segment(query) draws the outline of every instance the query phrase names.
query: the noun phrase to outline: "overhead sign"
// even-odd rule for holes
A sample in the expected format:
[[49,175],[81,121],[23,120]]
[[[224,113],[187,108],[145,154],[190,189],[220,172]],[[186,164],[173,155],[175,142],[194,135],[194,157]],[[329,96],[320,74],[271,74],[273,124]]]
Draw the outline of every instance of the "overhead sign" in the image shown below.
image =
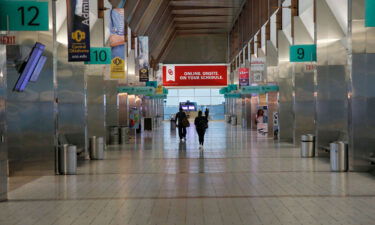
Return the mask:
[[375,1],[373,0],[366,0],[365,5],[365,27],[375,27],[375,16],[374,12],[375,8]]
[[141,82],[145,82],[149,81],[149,71],[147,67],[140,69],[139,72],[139,81]]
[[90,60],[89,62],[85,62],[85,64],[111,64],[111,48],[104,48],[94,47],[90,49]]
[[48,2],[24,1],[0,1],[0,30],[7,31],[49,31],[49,23]]
[[74,0],[67,0],[67,8],[68,38],[68,62],[75,62],[90,61],[90,21],[89,0],[82,0],[78,1]]
[[227,65],[164,65],[163,68],[163,85],[166,86],[227,86]]
[[251,61],[250,63],[251,67],[251,71],[264,71],[265,69],[265,58],[263,57],[255,58],[254,56],[252,59],[251,57]]
[[111,49],[111,55],[110,78],[113,79],[121,79],[119,80],[125,79],[125,29],[124,8],[115,8],[110,10],[110,18],[109,22],[110,33],[109,42]]
[[239,85],[242,86],[249,86],[249,72],[250,74],[249,68],[239,68],[238,72],[239,74]]
[[120,87],[119,89],[118,87],[118,92],[121,93],[127,93],[133,95],[151,95],[155,94],[155,88],[153,87]]
[[295,46],[290,46],[290,62],[313,62],[317,61],[317,46],[315,45],[293,45]]

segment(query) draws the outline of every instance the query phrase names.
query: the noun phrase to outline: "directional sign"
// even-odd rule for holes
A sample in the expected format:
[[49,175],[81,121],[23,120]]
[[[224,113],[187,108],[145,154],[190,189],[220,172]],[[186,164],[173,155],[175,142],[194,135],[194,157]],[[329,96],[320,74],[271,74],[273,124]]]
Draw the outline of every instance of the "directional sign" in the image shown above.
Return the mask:
[[365,27],[375,27],[375,16],[374,12],[375,8],[375,1],[373,0],[366,0],[365,5]]
[[118,87],[118,92],[121,93],[127,93],[133,95],[154,95],[155,93],[155,88],[151,87],[120,87],[119,89]]
[[89,62],[85,62],[85,64],[111,64],[111,48],[96,47],[92,47],[91,49],[90,47],[90,60]]
[[5,30],[14,31],[49,31],[49,23],[48,2],[24,1],[0,1],[0,30],[7,31]]
[[290,62],[310,62],[317,61],[317,46],[315,45],[293,45],[295,46],[290,46]]

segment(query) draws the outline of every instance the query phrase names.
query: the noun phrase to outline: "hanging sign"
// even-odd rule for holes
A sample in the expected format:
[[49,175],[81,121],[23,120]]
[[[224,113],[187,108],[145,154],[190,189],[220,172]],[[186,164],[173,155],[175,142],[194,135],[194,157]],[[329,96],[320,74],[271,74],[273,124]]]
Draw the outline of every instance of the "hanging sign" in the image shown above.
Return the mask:
[[90,21],[89,0],[66,0],[67,4],[68,41],[68,61],[73,62],[90,61]]
[[365,27],[375,27],[375,16],[374,12],[375,8],[375,1],[373,0],[366,0],[365,3]]
[[258,58],[252,57],[251,60],[250,64],[251,66],[251,71],[264,71],[265,69],[265,59],[264,57],[260,57]]
[[0,30],[7,31],[48,31],[49,27],[48,2],[24,1],[0,1]]
[[110,77],[112,79],[125,79],[125,29],[124,8],[115,8],[110,10],[110,25],[109,23],[110,33],[109,42],[111,49],[111,56]]
[[163,85],[166,86],[227,86],[227,65],[164,65],[163,68]]
[[310,62],[317,61],[317,46],[315,45],[293,45],[295,46],[290,46],[290,62]]
[[139,75],[139,81],[141,82],[145,82],[149,81],[149,75],[148,68],[142,68],[141,70],[140,68]]
[[249,68],[239,68],[238,72],[239,74],[239,85],[242,86],[249,86]]
[[85,62],[85,64],[111,64],[111,49],[109,48],[100,48],[94,47],[90,49],[90,60],[89,62]]
[[118,88],[118,93],[127,93],[133,95],[151,95],[155,94],[155,88],[151,87],[132,87],[126,86],[128,87],[122,87]]

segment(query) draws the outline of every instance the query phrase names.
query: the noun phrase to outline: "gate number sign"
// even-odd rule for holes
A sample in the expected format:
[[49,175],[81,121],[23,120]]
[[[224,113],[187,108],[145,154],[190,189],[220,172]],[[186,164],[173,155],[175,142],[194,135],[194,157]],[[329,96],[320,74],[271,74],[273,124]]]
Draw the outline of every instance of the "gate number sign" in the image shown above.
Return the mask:
[[0,30],[5,31],[49,31],[49,23],[48,2],[24,1],[0,1]]
[[90,60],[89,62],[85,62],[85,64],[111,64],[111,48],[95,47],[91,48],[90,49]]
[[313,62],[317,61],[317,46],[315,45],[295,45],[290,47],[290,62]]

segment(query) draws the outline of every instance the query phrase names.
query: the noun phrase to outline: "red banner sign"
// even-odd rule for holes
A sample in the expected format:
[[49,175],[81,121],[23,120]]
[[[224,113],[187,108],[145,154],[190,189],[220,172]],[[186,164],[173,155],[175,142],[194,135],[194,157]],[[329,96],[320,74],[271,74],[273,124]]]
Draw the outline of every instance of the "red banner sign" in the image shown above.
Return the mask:
[[226,65],[164,65],[163,68],[163,85],[166,86],[227,86],[227,73],[228,73]]
[[249,86],[249,68],[239,68],[238,73],[239,71],[239,82],[240,86]]

